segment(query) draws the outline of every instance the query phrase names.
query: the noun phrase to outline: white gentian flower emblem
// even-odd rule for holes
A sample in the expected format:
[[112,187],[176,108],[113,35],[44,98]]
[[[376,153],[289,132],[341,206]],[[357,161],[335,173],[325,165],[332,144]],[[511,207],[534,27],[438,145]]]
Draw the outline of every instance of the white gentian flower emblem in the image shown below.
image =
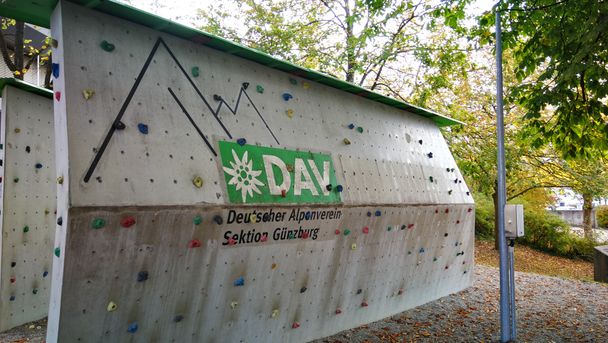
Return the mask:
[[248,159],[248,153],[246,150],[240,160],[234,149],[232,149],[232,153],[234,161],[229,162],[232,168],[223,167],[223,170],[232,177],[228,182],[228,185],[234,185],[237,191],[240,190],[241,192],[243,203],[245,203],[247,196],[253,197],[253,192],[260,194],[262,193],[258,188],[258,186],[264,186],[264,184],[256,178],[263,172],[252,169],[252,161]]

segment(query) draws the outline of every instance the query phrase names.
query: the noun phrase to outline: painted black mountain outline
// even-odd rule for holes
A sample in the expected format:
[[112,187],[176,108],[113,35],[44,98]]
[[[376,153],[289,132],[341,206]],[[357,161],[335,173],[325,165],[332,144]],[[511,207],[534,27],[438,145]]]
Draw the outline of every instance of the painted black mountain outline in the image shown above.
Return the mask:
[[[243,93],[250,103],[275,141],[280,144],[277,138],[262,115],[259,111],[246,91],[249,85],[249,83],[242,83],[234,108],[232,108],[220,95],[214,95],[214,100],[220,102],[215,110],[198,88],[164,40],[159,37],[155,43],[146,60],[140,72],[128,94],[122,106],[114,120],[84,177],[84,183],[89,181],[106,149],[115,131],[124,125],[121,121],[123,116],[131,101],[152,60],[161,44],[167,51],[196,92],[230,139],[233,139],[232,135],[218,116],[220,111],[224,105],[232,114],[236,115],[238,111],[239,106]],[[168,91],[196,130],[214,156],[217,157],[217,153],[202,131],[196,124],[192,117],[188,112],[172,89],[168,87]]]

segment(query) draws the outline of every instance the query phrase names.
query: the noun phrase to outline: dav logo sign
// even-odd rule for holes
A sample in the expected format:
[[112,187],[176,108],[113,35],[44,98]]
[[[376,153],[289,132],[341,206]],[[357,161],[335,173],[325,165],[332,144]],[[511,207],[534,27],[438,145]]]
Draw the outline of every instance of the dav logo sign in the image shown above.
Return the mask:
[[[219,141],[219,147],[222,171],[225,177],[228,197],[231,203],[335,203],[341,201],[340,194],[334,189],[337,184],[331,156],[327,154],[295,151],[250,145],[241,146],[235,142]],[[333,186],[329,191],[327,185]]]

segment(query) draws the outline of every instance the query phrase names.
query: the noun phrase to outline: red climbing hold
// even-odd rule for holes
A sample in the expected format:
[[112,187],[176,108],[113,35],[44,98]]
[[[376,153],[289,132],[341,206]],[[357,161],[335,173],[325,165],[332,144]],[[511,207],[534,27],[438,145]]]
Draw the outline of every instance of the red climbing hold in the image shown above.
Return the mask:
[[337,315],[342,313],[342,310],[339,308],[338,307],[335,311],[336,316]]
[[435,211],[436,215],[438,212],[437,208]]
[[468,213],[472,212],[472,208],[468,208],[467,212],[470,212]]
[[449,213],[449,209],[447,207],[445,210],[445,213]]
[[60,101],[61,97],[61,92],[57,91],[55,93],[55,99],[58,101]]
[[303,232],[302,237],[302,239],[307,239],[309,237],[309,233],[307,232]]
[[295,322],[292,324],[292,328],[295,329],[299,328],[300,326],[301,325],[297,322]]
[[121,221],[121,226],[125,228],[128,228],[134,225],[136,222],[135,218],[131,216],[130,216],[123,218]]
[[266,242],[268,238],[268,235],[262,235],[261,239],[259,240],[262,242]]
[[368,234],[369,232],[369,228],[368,227],[364,227],[362,230],[364,234]]
[[456,224],[459,224],[460,222],[460,220],[458,220],[457,219]]
[[340,235],[340,230],[338,229],[336,229],[335,232],[336,235]]
[[17,282],[16,281],[16,277],[15,276],[11,276],[10,278],[10,282],[13,283]]
[[286,196],[286,190],[281,190],[281,197],[285,198]]
[[235,239],[231,238],[229,238],[228,243],[230,245],[235,245],[237,242]]
[[414,227],[414,224],[408,224],[407,228],[408,226],[408,229],[410,229]]
[[368,307],[368,303],[364,301],[361,303],[361,307]]
[[188,245],[189,248],[198,248],[202,246],[202,244],[199,240],[195,239],[194,239],[190,241]]

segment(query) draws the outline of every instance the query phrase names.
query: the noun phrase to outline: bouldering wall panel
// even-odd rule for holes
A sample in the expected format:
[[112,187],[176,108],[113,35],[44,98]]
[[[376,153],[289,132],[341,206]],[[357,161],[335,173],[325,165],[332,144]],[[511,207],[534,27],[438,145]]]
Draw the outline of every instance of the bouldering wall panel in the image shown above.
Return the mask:
[[0,229],[2,233],[0,259],[0,332],[25,323],[43,318],[47,315],[50,290],[50,275],[52,264],[52,250],[55,234],[56,187],[55,182],[53,104],[51,99],[11,86],[5,86],[2,93],[2,120],[0,126],[1,169],[0,189],[2,208],[0,215]]
[[303,342],[382,318],[468,287],[472,282],[474,203],[438,127],[429,119],[288,74],[86,8],[60,0],[50,22],[57,44],[52,54],[61,71],[55,81],[55,106],[59,185],[58,215],[69,223],[56,234],[52,298],[49,319],[48,342],[92,341]]

